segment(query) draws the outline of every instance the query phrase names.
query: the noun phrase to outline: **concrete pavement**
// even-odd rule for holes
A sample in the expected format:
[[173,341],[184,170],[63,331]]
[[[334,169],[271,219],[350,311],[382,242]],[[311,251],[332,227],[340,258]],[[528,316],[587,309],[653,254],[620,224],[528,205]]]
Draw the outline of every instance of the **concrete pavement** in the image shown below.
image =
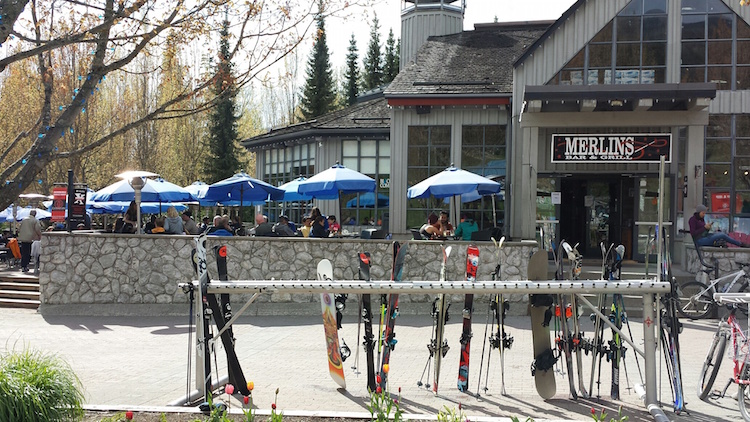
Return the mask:
[[[401,386],[401,404],[406,412],[415,415],[434,415],[445,406],[457,407],[459,403],[472,421],[488,417],[531,417],[535,420],[590,420],[591,408],[602,409],[613,416],[621,404],[630,421],[653,421],[632,389],[626,389],[641,381],[633,352],[627,352],[627,379],[621,375],[621,401],[609,400],[611,369],[605,359],[601,373],[600,398],[568,400],[567,377],[557,376],[557,395],[549,401],[543,401],[536,393],[529,368],[532,360],[530,321],[528,317],[509,317],[508,330],[516,339],[506,356],[506,397],[500,394],[500,369],[497,351],[491,356],[489,377],[486,372],[487,360],[480,376],[479,367],[485,329],[486,304],[479,304],[475,311],[469,386],[474,392],[481,377],[480,389],[488,388],[481,398],[457,392],[456,385],[460,344],[460,303],[454,303],[446,334],[451,348],[444,361],[441,378],[441,394],[437,396],[417,385],[428,357],[427,344],[431,338],[432,322],[427,304],[413,304],[417,315],[403,315],[398,319],[395,332],[398,342],[391,361],[390,383],[392,391]],[[194,381],[186,386],[188,349],[193,350],[195,336],[189,346],[187,306],[184,317],[165,316],[161,317],[43,316],[33,310],[0,308],[0,340],[6,350],[30,347],[59,355],[69,363],[83,382],[87,405],[125,409],[137,406],[163,406],[185,395],[188,388],[194,388]],[[324,338],[320,315],[305,316],[241,317],[235,327],[236,349],[247,379],[255,383],[254,404],[266,411],[274,400],[274,392],[279,387],[278,408],[288,414],[354,413],[369,416],[367,409],[366,372],[358,374],[353,370],[356,346],[356,317],[346,315],[342,336],[354,353],[346,362],[347,391],[339,390],[328,374]],[[661,364],[661,397],[666,415],[674,421],[699,421],[736,420],[741,418],[736,401],[728,397],[702,403],[696,395],[698,375],[717,321],[709,320],[697,322],[684,321],[685,328],[681,338],[683,353],[682,358],[688,415],[675,415],[671,410],[671,396],[666,371]],[[722,387],[731,374],[731,361],[726,358],[714,387]],[[640,322],[633,320],[631,324],[637,344],[642,344]],[[220,374],[226,373],[223,351],[218,341]],[[585,357],[585,379],[588,386],[591,357]],[[365,356],[360,351],[359,364],[364,372]],[[233,398],[231,407],[238,409],[242,403]],[[583,328],[588,334],[593,330],[587,320]]]

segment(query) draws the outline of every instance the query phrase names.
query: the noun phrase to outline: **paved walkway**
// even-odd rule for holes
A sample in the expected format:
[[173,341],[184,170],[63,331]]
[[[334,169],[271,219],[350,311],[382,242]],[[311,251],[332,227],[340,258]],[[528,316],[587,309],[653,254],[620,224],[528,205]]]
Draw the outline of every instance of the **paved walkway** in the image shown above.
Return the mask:
[[[187,308],[184,317],[145,317],[43,316],[32,310],[0,308],[0,341],[6,349],[34,348],[57,354],[70,364],[84,384],[87,404],[125,409],[135,406],[163,406],[185,395],[188,352]],[[488,391],[479,399],[456,390],[460,330],[457,302],[445,335],[451,347],[444,362],[441,394],[437,396],[417,385],[428,355],[426,346],[431,336],[432,327],[426,304],[407,304],[426,307],[418,311],[420,316],[405,315],[399,318],[396,328],[398,344],[392,356],[390,381],[392,390],[401,387],[401,402],[406,413],[434,415],[445,406],[454,407],[461,403],[466,414],[474,420],[484,417],[531,417],[537,420],[590,420],[590,408],[603,409],[613,416],[621,404],[630,421],[653,420],[643,407],[635,392],[626,388],[640,381],[633,352],[627,355],[627,379],[621,375],[622,402],[609,400],[610,369],[605,360],[601,374],[601,399],[568,400],[567,379],[557,375],[557,396],[544,402],[536,393],[529,368],[532,359],[529,317],[509,317],[508,329],[516,340],[506,356],[506,397],[500,394],[500,368],[497,352],[490,358],[490,377],[486,376],[487,360],[480,376],[479,368],[486,311],[483,304],[476,310],[470,388],[476,392],[478,379]],[[351,369],[355,356],[346,361],[347,390],[338,390],[328,375],[322,325],[318,314],[307,317],[241,317],[235,328],[236,349],[247,378],[255,383],[254,401],[260,409],[267,409],[274,399],[274,391],[279,388],[278,407],[287,413],[353,412],[367,416],[366,373],[357,374]],[[699,370],[717,321],[686,322],[682,337],[684,381],[690,416],[671,413],[669,385],[662,369],[662,398],[667,415],[675,421],[708,421],[741,419],[736,401],[730,398],[701,402],[695,394]],[[346,316],[342,337],[355,351],[356,318]],[[717,381],[717,387],[730,377],[730,364],[725,361]],[[633,321],[632,327],[636,338],[640,338],[640,324]],[[225,369],[223,350],[219,350],[219,366]],[[365,356],[360,352],[359,361],[364,368]],[[240,408],[240,402],[234,399],[232,408]]]

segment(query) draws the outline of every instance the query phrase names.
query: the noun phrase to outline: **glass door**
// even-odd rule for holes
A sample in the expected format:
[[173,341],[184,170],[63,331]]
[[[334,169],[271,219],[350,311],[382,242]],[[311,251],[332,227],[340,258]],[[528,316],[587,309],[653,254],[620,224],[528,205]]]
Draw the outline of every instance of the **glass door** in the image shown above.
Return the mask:
[[[637,177],[635,180],[635,188],[638,193],[635,198],[636,201],[635,212],[636,227],[635,232],[636,237],[634,243],[638,246],[632,257],[640,262],[645,262],[647,253],[649,257],[649,262],[656,262],[656,247],[655,234],[657,229],[659,203],[659,181],[658,177]],[[668,232],[671,232],[671,185],[672,187],[671,177],[667,177],[665,181],[664,206],[663,216],[665,224],[670,223]]]

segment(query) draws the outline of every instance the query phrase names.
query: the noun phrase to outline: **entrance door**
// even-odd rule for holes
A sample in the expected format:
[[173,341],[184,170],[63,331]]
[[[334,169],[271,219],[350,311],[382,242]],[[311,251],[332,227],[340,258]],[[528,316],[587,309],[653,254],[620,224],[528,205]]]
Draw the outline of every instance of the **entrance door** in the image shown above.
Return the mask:
[[[623,242],[623,229],[627,229],[627,221],[632,221],[632,206],[624,206],[622,197],[623,189],[623,182],[632,183],[631,179],[615,175],[592,174],[583,176],[570,177],[561,179],[562,202],[560,212],[560,239],[564,239],[572,245],[579,243],[579,251],[587,258],[601,258],[600,242],[604,242],[607,247],[611,243],[619,244]],[[624,238],[629,238],[630,232],[626,231],[628,235]]]
[[[659,181],[658,177],[640,177],[635,179],[635,188],[638,193],[636,200],[635,214],[636,222],[635,237],[634,242],[637,246],[632,258],[644,263],[648,251],[650,262],[656,262],[655,235],[658,218],[658,213]],[[664,206],[663,217],[665,222],[670,222],[671,216],[671,179],[667,178],[665,182]],[[671,232],[671,226],[668,231]]]

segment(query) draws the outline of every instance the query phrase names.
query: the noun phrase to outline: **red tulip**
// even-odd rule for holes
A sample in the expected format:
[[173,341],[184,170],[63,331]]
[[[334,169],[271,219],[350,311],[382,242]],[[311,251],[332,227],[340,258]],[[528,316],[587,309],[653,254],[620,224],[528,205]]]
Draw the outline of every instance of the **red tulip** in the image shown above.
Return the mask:
[[376,383],[379,384],[382,382],[382,379],[381,375],[376,375]]
[[272,406],[272,410],[276,410],[276,404],[274,403],[272,403],[271,408]]
[[376,388],[376,393],[379,394],[382,392],[382,388],[378,385]]
[[398,392],[401,393],[401,387],[398,387]]
[[250,400],[249,396],[244,396],[243,399],[243,403],[246,405],[248,405]]
[[594,415],[596,414],[596,412],[595,408],[592,407],[591,410],[591,414]]
[[461,410],[462,409],[462,405],[460,402],[458,405],[458,409]]
[[225,392],[230,395],[232,395],[234,392],[234,386],[231,384],[227,384],[225,387]]
[[132,411],[127,411],[125,414],[126,419],[128,420],[132,420],[134,415]]

